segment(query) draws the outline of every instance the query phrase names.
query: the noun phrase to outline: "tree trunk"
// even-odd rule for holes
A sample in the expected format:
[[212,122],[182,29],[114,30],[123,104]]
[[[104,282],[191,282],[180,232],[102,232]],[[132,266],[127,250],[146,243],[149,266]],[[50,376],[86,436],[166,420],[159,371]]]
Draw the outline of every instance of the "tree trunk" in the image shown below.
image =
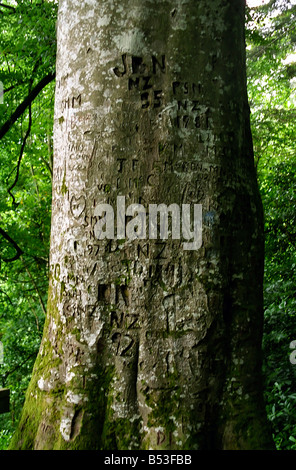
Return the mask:
[[[264,406],[261,379],[263,240],[262,210],[254,168],[246,86],[243,0],[116,0],[109,2],[91,0],[79,2],[61,0],[59,6],[54,145],[54,167],[49,297],[44,335],[27,395],[20,424],[10,447],[18,449],[264,449],[272,447]],[[134,239],[126,236],[136,228],[133,210],[122,213],[123,202],[148,208],[149,204],[202,206],[202,245],[184,249],[184,240],[170,236],[154,239],[147,234]],[[112,226],[102,222],[99,205],[104,203],[112,207],[115,214],[115,237],[111,238]],[[110,238],[99,239],[104,230]]]

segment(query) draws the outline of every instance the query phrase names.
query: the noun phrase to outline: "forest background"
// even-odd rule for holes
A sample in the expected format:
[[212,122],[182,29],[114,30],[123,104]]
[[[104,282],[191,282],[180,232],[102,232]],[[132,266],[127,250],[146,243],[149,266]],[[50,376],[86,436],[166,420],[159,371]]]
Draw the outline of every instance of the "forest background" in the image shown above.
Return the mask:
[[[19,419],[26,391],[40,344],[46,311],[49,261],[49,244],[51,213],[51,186],[53,155],[53,110],[54,106],[57,0],[7,0],[0,4],[0,264],[0,388],[10,388],[10,412],[0,415],[0,449],[6,449]],[[246,10],[246,42],[248,89],[256,169],[265,213],[265,254],[263,368],[266,406],[277,450],[296,450],[296,364],[292,364],[290,344],[296,339],[296,149],[295,129],[296,109],[296,0],[275,0],[263,1],[249,0]]]

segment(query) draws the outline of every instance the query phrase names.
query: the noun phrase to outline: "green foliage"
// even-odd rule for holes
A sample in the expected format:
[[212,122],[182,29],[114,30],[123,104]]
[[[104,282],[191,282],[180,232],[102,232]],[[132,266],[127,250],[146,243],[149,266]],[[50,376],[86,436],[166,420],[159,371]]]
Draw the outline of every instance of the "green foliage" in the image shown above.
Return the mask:
[[296,267],[296,173],[294,127],[296,113],[295,106],[296,63],[291,54],[295,53],[296,37],[296,5],[286,0],[271,0],[267,5],[250,11],[247,27],[248,86],[251,109],[252,130],[256,165],[265,214],[265,230],[266,236],[265,251],[265,325],[263,342],[265,387],[268,417],[271,423],[276,447],[280,450],[296,450],[296,367],[289,362],[289,343],[296,338],[296,302],[295,289]]
[[[35,359],[39,348],[45,315],[48,283],[48,264],[50,221],[52,150],[54,83],[52,82],[45,87],[25,110],[19,114],[17,120],[0,141],[0,227],[9,238],[0,235],[0,337],[4,350],[4,363],[0,365],[0,387],[8,387],[11,391],[11,412],[0,416],[0,448],[6,448],[19,417]],[[44,77],[54,73],[56,48],[55,43],[55,26],[57,7],[55,2],[45,1],[41,2],[24,0],[15,2],[6,2],[11,8],[0,7],[1,24],[0,41],[0,78],[5,92],[3,102],[0,106],[0,130],[5,125],[19,106]],[[14,243],[18,246],[22,254],[18,257]],[[13,262],[4,261],[15,257]]]

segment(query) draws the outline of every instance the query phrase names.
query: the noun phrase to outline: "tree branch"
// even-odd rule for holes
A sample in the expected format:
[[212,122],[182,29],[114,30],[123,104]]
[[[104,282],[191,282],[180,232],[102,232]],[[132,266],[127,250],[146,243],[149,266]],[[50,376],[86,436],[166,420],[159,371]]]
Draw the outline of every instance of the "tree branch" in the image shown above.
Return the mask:
[[46,316],[46,307],[42,298],[42,296],[38,287],[37,283],[36,283],[34,278],[31,273],[22,256],[21,255],[21,259],[28,274],[31,280],[34,287],[34,289],[37,294],[41,308],[45,316]]
[[15,306],[12,301],[8,294],[2,289],[0,287],[0,294],[4,294],[7,298],[11,306],[15,308]]
[[31,106],[31,102],[29,105],[29,125],[22,143],[20,154],[18,160],[17,167],[17,171],[15,179],[13,183],[8,190],[8,192],[12,198],[13,200],[13,204],[16,204],[14,195],[11,192],[17,183],[19,176],[19,171],[22,158],[27,139],[29,136],[31,131],[32,119]]
[[9,375],[10,375],[19,369],[38,353],[34,352],[30,354],[24,360],[18,364],[13,368],[2,375],[2,384],[4,378],[4,384],[7,379]]
[[2,3],[0,3],[0,7],[6,8],[14,12],[17,10],[13,7],[9,5],[6,5]]
[[48,84],[55,79],[55,73],[50,73],[44,77],[32,90],[29,94],[24,100],[16,109],[11,116],[3,125],[0,129],[0,139],[2,139],[5,135],[11,128],[12,126],[24,112],[31,104],[38,95],[45,87]]
[[9,86],[9,87],[3,90],[4,95],[6,93],[7,93],[13,89],[14,89],[19,86],[23,85],[26,82],[22,81],[19,81],[17,84]]
[[16,251],[16,255],[14,257],[10,258],[3,258],[1,259],[5,262],[11,262],[16,260],[21,257],[21,256],[24,252],[23,251],[17,244],[8,234],[6,231],[4,231],[0,226],[0,235],[4,238],[14,247]]

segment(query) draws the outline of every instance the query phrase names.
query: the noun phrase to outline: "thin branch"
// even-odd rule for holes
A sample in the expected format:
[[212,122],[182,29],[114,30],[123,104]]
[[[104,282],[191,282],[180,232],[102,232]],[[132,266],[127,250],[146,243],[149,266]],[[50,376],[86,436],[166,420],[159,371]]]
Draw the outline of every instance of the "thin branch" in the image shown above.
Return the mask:
[[44,77],[32,90],[20,105],[16,109],[11,116],[3,125],[0,129],[0,139],[2,139],[11,128],[18,119],[31,104],[38,95],[49,83],[55,79],[55,73],[50,73]]
[[51,161],[49,162],[41,155],[40,154],[40,158],[48,170],[50,174],[51,179],[52,179],[53,173],[52,167],[51,165]]
[[10,297],[4,290],[0,288],[0,294],[4,294],[7,298],[11,306],[15,307],[15,306],[12,301]]
[[36,193],[40,201],[40,194],[38,185],[37,180],[35,176],[35,175],[32,163],[30,163],[30,169],[32,177],[32,179],[34,183],[36,189]]
[[14,240],[10,237],[6,231],[4,231],[0,226],[0,235],[4,238],[13,246],[16,251],[16,255],[14,257],[10,258],[3,258],[1,259],[5,262],[11,262],[16,260],[19,259],[24,252],[23,251]]
[[36,322],[36,326],[38,333],[40,332],[39,321],[39,320],[34,308],[34,305],[32,305],[32,301],[31,301],[30,297],[29,297],[25,295],[26,298],[31,308],[32,312],[33,316],[34,315]]
[[8,88],[3,90],[3,94],[4,94],[10,91],[16,87],[16,85],[13,85],[9,87]]
[[30,354],[29,354],[23,361],[18,364],[12,369],[8,371],[4,374],[2,376],[2,384],[4,378],[4,383],[5,383],[9,375],[13,374],[15,372],[19,369],[35,356],[38,353],[34,352]]
[[11,191],[16,185],[18,181],[19,175],[20,166],[23,155],[26,142],[29,136],[31,131],[32,119],[31,106],[31,102],[29,105],[29,124],[24,138],[22,144],[19,157],[18,159],[16,176],[14,181],[12,185],[8,188],[8,192],[12,198],[13,200],[13,204],[16,205],[15,198]]
[[26,82],[23,81],[18,82],[17,84],[9,86],[9,87],[4,89],[3,92],[4,94],[7,93],[13,89],[17,88],[17,87],[22,85]]
[[46,307],[44,303],[40,292],[37,284],[26,264],[24,261],[23,257],[21,257],[21,259],[28,274],[31,280],[34,287],[34,289],[37,294],[41,308],[45,316],[46,316]]
[[17,10],[13,7],[9,5],[6,5],[2,3],[0,3],[0,7],[6,8],[14,12]]

